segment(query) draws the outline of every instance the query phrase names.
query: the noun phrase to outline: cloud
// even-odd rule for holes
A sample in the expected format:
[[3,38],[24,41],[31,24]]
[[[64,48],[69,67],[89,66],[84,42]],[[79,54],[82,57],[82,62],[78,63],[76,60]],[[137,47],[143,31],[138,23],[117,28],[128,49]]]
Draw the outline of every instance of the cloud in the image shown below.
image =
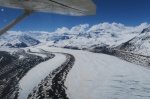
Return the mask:
[[75,34],[81,33],[86,31],[86,30],[89,26],[89,24],[80,24],[80,25],[73,27],[70,29],[70,33]]
[[21,31],[7,31],[6,34],[11,35],[20,35],[24,33]]
[[60,28],[59,28],[54,32],[60,34],[66,33],[69,33],[70,30],[68,28],[64,27]]
[[65,33],[74,34],[78,34],[82,32],[85,32],[89,26],[89,24],[82,24],[75,26],[70,29],[70,30],[67,28],[66,27],[58,28],[54,33],[62,34]]
[[140,25],[135,27],[135,31],[142,31],[144,29],[149,27],[150,25],[150,24],[149,24],[146,22],[145,22],[141,24]]
[[93,31],[100,29],[104,29],[110,31],[120,31],[126,28],[125,27],[123,24],[119,23],[114,23],[116,22],[112,23],[104,22],[105,23],[96,24],[98,25],[93,25],[88,31],[88,32]]

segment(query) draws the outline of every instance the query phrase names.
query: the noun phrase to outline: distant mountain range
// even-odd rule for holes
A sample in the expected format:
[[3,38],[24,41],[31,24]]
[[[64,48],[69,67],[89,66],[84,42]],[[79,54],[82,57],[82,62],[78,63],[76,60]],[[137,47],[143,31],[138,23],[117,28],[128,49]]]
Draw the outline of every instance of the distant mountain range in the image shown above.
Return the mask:
[[143,31],[141,33],[130,40],[126,42],[121,44],[122,45],[117,46],[118,49],[125,51],[127,51],[135,53],[142,55],[150,56],[150,27],[143,29]]
[[50,46],[65,47],[70,48],[85,49],[89,50],[94,48],[97,47],[106,47],[114,48],[125,51],[129,51],[144,55],[150,55],[150,28],[148,23],[144,23],[140,25],[135,27],[125,26],[123,24],[113,23],[102,23],[93,26],[89,28],[89,25],[85,24],[73,27],[69,29],[65,27],[61,28],[58,28],[55,32],[35,31],[19,32],[21,31],[8,31],[7,33],[0,37],[0,47],[4,47],[17,48],[24,47],[33,46],[37,45],[41,43],[46,43],[50,45]]
[[32,46],[36,45],[40,43],[40,41],[28,35],[27,35],[20,33],[14,33],[16,32],[10,33],[10,32],[0,37],[0,47],[4,47],[15,48],[20,48],[25,47]]

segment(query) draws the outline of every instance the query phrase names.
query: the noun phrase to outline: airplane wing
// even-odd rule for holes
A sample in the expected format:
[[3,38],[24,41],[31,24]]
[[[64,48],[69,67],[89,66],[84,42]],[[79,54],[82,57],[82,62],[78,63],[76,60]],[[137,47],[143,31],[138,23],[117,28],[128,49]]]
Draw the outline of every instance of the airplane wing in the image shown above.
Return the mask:
[[92,0],[0,0],[0,6],[5,7],[20,9],[29,10],[37,12],[43,12],[54,13],[68,15],[76,16],[80,16],[91,15],[96,13],[96,7]]

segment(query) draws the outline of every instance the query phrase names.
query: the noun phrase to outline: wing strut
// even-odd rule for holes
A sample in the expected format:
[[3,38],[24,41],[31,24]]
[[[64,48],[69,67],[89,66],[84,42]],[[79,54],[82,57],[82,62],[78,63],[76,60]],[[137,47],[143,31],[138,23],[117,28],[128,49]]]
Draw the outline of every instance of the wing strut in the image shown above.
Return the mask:
[[32,13],[34,12],[30,10],[25,10],[25,12],[20,16],[14,20],[2,29],[0,31],[0,36],[5,33],[5,32],[11,28],[15,25],[22,20],[27,16],[28,16]]

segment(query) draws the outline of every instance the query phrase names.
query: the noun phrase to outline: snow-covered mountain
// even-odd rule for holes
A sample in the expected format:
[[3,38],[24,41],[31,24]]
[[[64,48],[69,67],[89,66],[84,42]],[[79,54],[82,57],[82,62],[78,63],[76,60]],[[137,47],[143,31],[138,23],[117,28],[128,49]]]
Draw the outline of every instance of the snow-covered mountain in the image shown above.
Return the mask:
[[25,31],[27,32],[8,31],[7,33],[0,37],[0,47],[7,47],[16,48],[32,46],[39,44],[41,42],[40,46],[45,44],[47,46],[51,47],[55,46],[56,47],[60,47],[74,49],[86,50],[99,53],[103,53],[116,56],[130,62],[132,62],[136,64],[147,66],[149,66],[149,58],[146,57],[150,55],[150,28],[148,23],[144,23],[140,25],[135,27],[125,26],[123,24],[113,23],[100,23],[100,24],[89,27],[89,25],[85,24],[73,27],[71,29],[65,28],[67,27],[59,28],[54,32],[36,31]]
[[19,41],[24,43],[28,45],[26,46],[32,46],[36,45],[40,43],[40,41],[33,38],[27,35],[23,35],[19,37]]
[[139,35],[128,41],[124,43],[117,47],[118,48],[121,50],[128,51],[143,55],[150,56],[150,27],[144,29],[143,30]]
[[102,23],[89,27],[89,25],[87,24],[83,24],[76,26],[75,26],[70,29],[69,29],[65,27],[59,28],[55,31],[54,32],[36,31],[28,31],[24,32],[18,31],[8,31],[7,33],[0,37],[0,44],[1,46],[18,47],[22,47],[33,46],[38,44],[41,42],[43,42],[49,44],[49,46],[66,47],[68,47],[80,49],[91,49],[95,47],[99,47],[104,46],[114,47],[118,46],[127,41],[137,36],[142,32],[148,30],[142,30],[145,28],[149,26],[149,24],[148,23],[144,23],[140,25],[135,27],[127,26],[124,25],[119,23],[110,23],[104,22],[106,23]]
[[40,43],[40,41],[28,35],[26,35],[21,32],[10,31],[4,35],[0,37],[0,47],[5,47],[16,48],[25,47],[32,46],[36,45]]
[[[54,44],[55,46],[62,47],[77,47],[79,49],[88,49],[95,46],[105,46],[103,45],[114,47],[119,45],[127,41],[140,34],[143,29],[144,28],[148,26],[148,24],[146,23],[144,23],[136,27],[123,26],[125,25],[122,24],[112,23],[100,23],[102,24],[95,25],[90,28],[84,30],[84,31],[78,31],[84,29],[81,29],[77,30],[76,35],[73,35],[69,38],[71,39],[60,40]],[[67,30],[70,34],[74,34],[74,32],[72,33],[71,31],[72,29],[68,30]],[[63,33],[62,30],[61,33]],[[59,30],[61,30],[60,28]],[[64,32],[66,32],[65,30]]]
[[50,36],[45,40],[48,41],[54,41],[54,43],[55,43],[61,40],[65,40],[70,39],[74,36],[73,35],[66,33],[61,34],[55,33],[57,34],[53,33],[54,34]]

